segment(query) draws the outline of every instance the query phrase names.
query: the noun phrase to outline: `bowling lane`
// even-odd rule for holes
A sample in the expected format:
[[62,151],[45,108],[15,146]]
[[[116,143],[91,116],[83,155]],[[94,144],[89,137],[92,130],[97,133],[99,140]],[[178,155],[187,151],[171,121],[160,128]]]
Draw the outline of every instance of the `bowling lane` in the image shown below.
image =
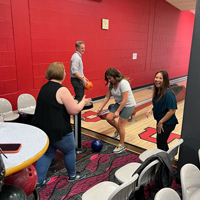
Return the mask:
[[[128,122],[126,125],[126,132],[125,143],[136,146],[143,149],[156,148],[156,136],[155,132],[156,122],[152,115],[147,119],[145,115],[147,111],[152,107],[150,105],[137,112],[134,118],[137,122]],[[115,131],[115,129],[111,126],[104,120],[101,119],[96,116],[96,112],[101,103],[102,99],[101,101],[94,102],[92,109],[82,112],[82,116],[86,117],[84,122],[83,120],[82,123],[83,133],[85,128],[89,134],[90,130],[92,132],[96,132],[99,137],[103,136],[107,136],[109,141]],[[184,100],[177,102],[178,110],[177,108],[176,115],[178,119],[179,123],[173,132],[171,140],[169,143],[169,148],[176,143],[181,134],[182,122],[184,106]],[[152,97],[152,89],[145,88],[140,90],[132,92],[135,98],[136,103],[143,101]],[[114,103],[114,99],[111,99],[103,109],[107,109],[110,104]],[[179,85],[186,85],[186,80],[182,80],[176,83]],[[120,139],[118,138],[115,143]],[[73,124],[73,119],[72,122]]]

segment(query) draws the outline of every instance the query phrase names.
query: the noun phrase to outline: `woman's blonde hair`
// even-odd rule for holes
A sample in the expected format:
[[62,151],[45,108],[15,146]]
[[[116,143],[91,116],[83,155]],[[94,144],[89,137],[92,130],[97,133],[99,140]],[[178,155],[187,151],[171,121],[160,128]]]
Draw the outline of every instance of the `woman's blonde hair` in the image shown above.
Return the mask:
[[53,79],[58,80],[60,81],[64,79],[64,75],[65,69],[63,64],[59,62],[55,62],[51,64],[50,64],[46,71],[46,73],[45,78],[49,80]]

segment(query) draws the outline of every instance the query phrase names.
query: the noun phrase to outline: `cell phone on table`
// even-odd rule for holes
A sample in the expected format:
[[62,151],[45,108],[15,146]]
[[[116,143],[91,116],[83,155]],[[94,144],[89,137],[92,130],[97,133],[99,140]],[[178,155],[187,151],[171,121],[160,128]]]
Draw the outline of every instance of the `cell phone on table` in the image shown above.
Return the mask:
[[[20,149],[22,145],[20,144],[22,143],[0,143],[0,147],[4,153],[15,153],[19,152]],[[1,154],[1,150],[0,152]]]

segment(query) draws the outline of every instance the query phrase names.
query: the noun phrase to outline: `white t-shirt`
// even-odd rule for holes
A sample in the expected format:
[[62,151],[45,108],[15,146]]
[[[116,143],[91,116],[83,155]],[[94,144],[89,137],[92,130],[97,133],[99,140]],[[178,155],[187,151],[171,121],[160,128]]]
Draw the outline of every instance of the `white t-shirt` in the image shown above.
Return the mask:
[[[136,105],[136,103],[131,89],[130,85],[128,81],[124,79],[122,79],[119,83],[117,88],[115,91],[113,87],[111,90],[111,94],[114,98],[116,103],[121,104],[122,100],[123,100],[122,93],[123,93],[127,91],[128,91],[128,99],[126,104],[125,107],[131,107]],[[108,86],[109,88],[109,83]]]

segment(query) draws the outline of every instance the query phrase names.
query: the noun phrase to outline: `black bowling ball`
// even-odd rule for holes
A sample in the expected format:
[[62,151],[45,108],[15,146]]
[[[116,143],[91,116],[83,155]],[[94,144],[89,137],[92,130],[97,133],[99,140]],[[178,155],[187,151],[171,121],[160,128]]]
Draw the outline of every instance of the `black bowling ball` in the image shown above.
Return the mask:
[[6,184],[6,185],[4,184],[0,193],[0,200],[27,200],[27,196],[23,189],[22,190],[19,186],[12,184]]

